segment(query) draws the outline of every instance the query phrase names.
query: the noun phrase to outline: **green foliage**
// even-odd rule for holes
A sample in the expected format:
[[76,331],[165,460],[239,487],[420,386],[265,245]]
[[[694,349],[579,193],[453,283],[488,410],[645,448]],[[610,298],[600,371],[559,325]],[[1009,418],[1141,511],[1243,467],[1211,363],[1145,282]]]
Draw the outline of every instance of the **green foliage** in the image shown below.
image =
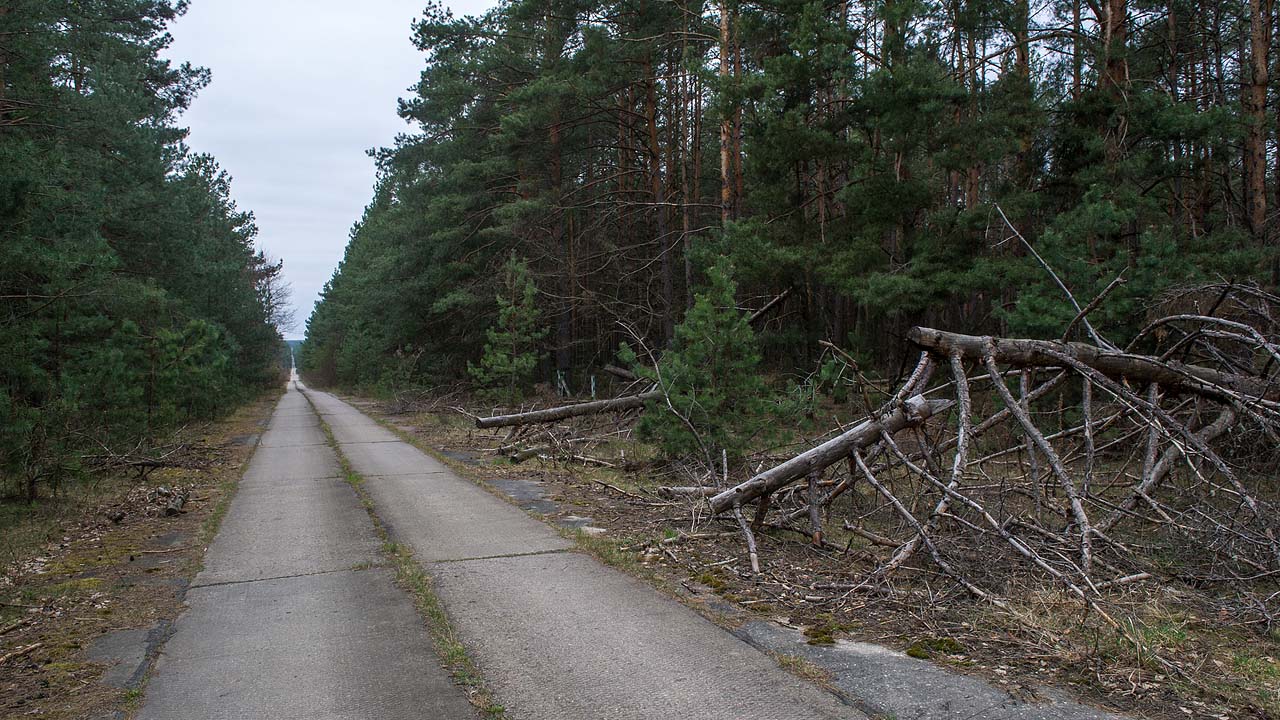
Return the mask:
[[637,373],[660,384],[667,398],[653,401],[639,424],[642,437],[656,441],[668,457],[694,455],[716,468],[723,452],[736,462],[767,426],[769,392],[759,372],[760,356],[747,315],[735,307],[736,286],[727,267],[713,266],[707,272],[708,286],[696,295],[693,305],[676,329],[674,341],[657,363],[656,369],[637,363],[634,352],[625,348],[622,359],[634,365]]
[[228,178],[209,157],[187,153],[174,120],[209,78],[204,69],[172,65],[159,56],[168,40],[164,27],[184,10],[186,3],[151,0],[104,0],[91,3],[9,2],[0,17],[0,177],[0,466],[1,492],[20,491],[30,498],[78,474],[84,456],[122,449],[146,449],[155,437],[188,420],[212,417],[279,375],[280,337],[272,322],[282,303],[278,265],[255,250],[253,216],[235,209]]
[[[514,250],[542,290],[537,306],[549,331],[542,343],[559,373],[585,375],[614,354],[625,332],[637,333],[658,355],[676,345],[675,327],[690,309],[702,268],[726,257],[734,265],[742,302],[754,307],[790,287],[782,321],[767,317],[757,328],[762,365],[781,372],[814,366],[823,340],[848,343],[866,371],[887,370],[901,359],[907,329],[917,324],[981,333],[1060,337],[1076,310],[1014,232],[1049,262],[1083,305],[1123,271],[1127,282],[1090,316],[1118,344],[1143,323],[1151,301],[1171,286],[1221,276],[1273,285],[1280,274],[1274,228],[1252,229],[1246,212],[1242,149],[1250,119],[1242,112],[1240,70],[1248,67],[1247,6],[1179,3],[1131,7],[1124,48],[1110,48],[1090,17],[1071,38],[1048,30],[1076,25],[1069,3],[1040,7],[991,0],[828,3],[788,0],[684,6],[669,3],[603,4],[586,0],[509,0],[475,17],[455,17],[439,3],[429,6],[412,37],[425,59],[420,81],[399,111],[416,128],[376,154],[380,176],[371,202],[310,321],[302,368],[317,381],[372,385],[466,377],[491,344],[484,329],[497,324],[490,271]],[[1102,73],[1117,60],[1127,65],[1121,87],[1107,87]],[[410,344],[420,350],[408,378],[396,353]],[[718,46],[722,18],[737,50]],[[1188,27],[1221,27],[1220,35],[1186,33]]]
[[530,277],[527,265],[513,253],[503,267],[500,291],[496,297],[498,311],[495,325],[487,330],[483,354],[478,365],[467,364],[469,373],[479,384],[493,394],[511,401],[518,399],[522,390],[529,384],[539,360],[538,343],[547,333],[539,324],[540,312],[537,306],[538,289]]

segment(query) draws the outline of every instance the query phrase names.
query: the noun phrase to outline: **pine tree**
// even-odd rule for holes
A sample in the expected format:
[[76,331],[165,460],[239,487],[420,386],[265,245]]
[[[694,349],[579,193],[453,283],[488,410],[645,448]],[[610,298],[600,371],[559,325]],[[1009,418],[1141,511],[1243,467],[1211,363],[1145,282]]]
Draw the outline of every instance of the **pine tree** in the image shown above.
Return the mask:
[[477,382],[491,393],[510,401],[517,400],[530,382],[539,360],[538,343],[547,333],[539,324],[541,314],[537,306],[538,290],[530,276],[527,264],[513,252],[503,267],[501,292],[497,296],[497,318],[494,326],[487,331],[484,352],[478,365],[468,364],[468,371]]
[[163,60],[167,26],[187,5],[174,0],[102,0],[90,3],[14,2],[0,8],[0,257],[0,480],[31,499],[76,473],[80,455],[115,447],[141,448],[177,423],[211,416],[277,377],[280,338],[268,304],[279,302],[279,268],[255,252],[253,216],[235,209],[228,179],[210,157],[188,154],[174,120],[209,79],[207,71]]
[[[666,397],[655,401],[642,417],[641,436],[656,441],[669,457],[694,455],[716,468],[723,453],[733,460],[738,460],[765,426],[768,392],[759,371],[760,355],[746,314],[735,305],[736,287],[729,268],[717,264],[707,271],[708,286],[696,294],[694,304],[675,331],[674,341],[658,361],[656,368],[636,366],[638,373],[659,383]],[[635,360],[633,352],[623,360]]]

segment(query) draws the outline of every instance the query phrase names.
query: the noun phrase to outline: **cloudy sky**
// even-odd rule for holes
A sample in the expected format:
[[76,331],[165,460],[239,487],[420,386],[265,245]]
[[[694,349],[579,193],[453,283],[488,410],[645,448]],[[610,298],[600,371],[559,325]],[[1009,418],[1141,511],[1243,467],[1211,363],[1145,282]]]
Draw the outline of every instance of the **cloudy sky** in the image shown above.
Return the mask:
[[[189,143],[195,151],[211,153],[233,177],[233,194],[240,208],[254,212],[260,231],[259,245],[270,255],[284,260],[286,278],[292,285],[297,321],[288,337],[300,337],[318,294],[341,258],[351,228],[371,196],[374,171],[367,149],[390,144],[395,135],[410,128],[396,115],[396,101],[416,82],[423,60],[410,41],[411,23],[424,7],[423,0],[193,0],[190,11],[170,29],[175,39],[168,56],[211,69],[213,80],[181,121],[191,129]],[[491,3],[484,0],[456,0],[447,4],[459,15],[480,13]]]

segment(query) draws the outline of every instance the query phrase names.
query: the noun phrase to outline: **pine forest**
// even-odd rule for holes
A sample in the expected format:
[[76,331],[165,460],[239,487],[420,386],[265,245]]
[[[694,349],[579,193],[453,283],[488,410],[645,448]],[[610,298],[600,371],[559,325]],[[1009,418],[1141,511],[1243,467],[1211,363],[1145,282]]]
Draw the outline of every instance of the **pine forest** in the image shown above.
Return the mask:
[[280,264],[256,250],[253,216],[234,206],[228,179],[212,157],[188,151],[176,118],[208,81],[208,70],[161,59],[168,38],[166,27],[186,6],[166,0],[108,0],[82,3],[15,0],[0,4],[0,474],[7,482],[3,490],[35,500],[90,470],[145,461],[164,447],[171,432],[191,421],[217,417],[281,378],[284,350],[276,325],[289,310]]

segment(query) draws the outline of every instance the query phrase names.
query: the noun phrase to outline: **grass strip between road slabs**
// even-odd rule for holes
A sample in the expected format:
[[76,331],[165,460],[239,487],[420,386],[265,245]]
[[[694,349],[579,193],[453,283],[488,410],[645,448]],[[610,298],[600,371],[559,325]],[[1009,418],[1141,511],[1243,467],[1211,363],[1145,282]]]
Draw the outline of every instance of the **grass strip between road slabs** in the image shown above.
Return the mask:
[[364,478],[356,472],[340,448],[329,425],[317,411],[321,426],[329,444],[339,459],[345,480],[354,490],[374,525],[376,534],[382,542],[381,551],[394,571],[397,584],[412,595],[416,609],[424,619],[438,659],[449,671],[454,682],[463,688],[470,703],[480,711],[486,720],[506,720],[506,709],[496,702],[483,677],[457,632],[433,586],[431,577],[414,558],[410,549],[391,540],[385,526],[377,515],[374,504],[364,487]]

